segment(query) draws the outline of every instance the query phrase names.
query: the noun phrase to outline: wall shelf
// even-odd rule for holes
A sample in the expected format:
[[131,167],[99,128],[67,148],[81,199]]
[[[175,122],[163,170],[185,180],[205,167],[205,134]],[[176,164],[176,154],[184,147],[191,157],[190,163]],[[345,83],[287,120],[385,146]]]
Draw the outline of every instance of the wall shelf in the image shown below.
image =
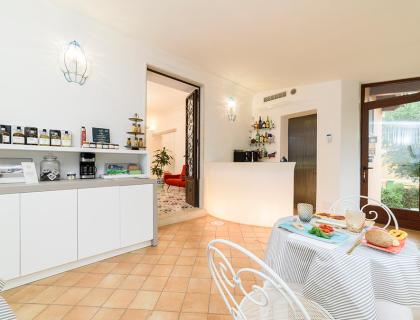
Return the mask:
[[138,155],[147,154],[147,150],[138,150],[116,149],[102,149],[92,148],[70,147],[43,146],[31,145],[24,145],[4,144],[0,144],[0,151],[4,150],[13,151],[24,151],[47,152],[71,152],[75,153],[86,152],[98,153],[111,154],[123,154]]

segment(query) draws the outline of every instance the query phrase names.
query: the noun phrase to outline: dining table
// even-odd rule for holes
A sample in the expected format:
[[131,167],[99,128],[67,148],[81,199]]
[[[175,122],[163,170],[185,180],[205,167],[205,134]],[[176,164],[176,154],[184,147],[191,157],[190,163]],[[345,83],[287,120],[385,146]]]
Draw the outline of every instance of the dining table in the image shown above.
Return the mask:
[[347,253],[360,235],[344,231],[347,235],[346,240],[339,243],[330,243],[324,239],[316,239],[300,234],[289,231],[279,226],[292,216],[281,219],[274,224],[267,246],[265,261],[287,283],[293,288],[299,291],[305,298],[315,301],[331,314],[334,319],[347,320],[372,320],[377,319],[377,310],[376,306],[378,301],[388,301],[395,304],[413,307],[420,307],[420,254],[416,244],[408,239],[400,253],[396,254],[380,251],[361,244],[350,254]]

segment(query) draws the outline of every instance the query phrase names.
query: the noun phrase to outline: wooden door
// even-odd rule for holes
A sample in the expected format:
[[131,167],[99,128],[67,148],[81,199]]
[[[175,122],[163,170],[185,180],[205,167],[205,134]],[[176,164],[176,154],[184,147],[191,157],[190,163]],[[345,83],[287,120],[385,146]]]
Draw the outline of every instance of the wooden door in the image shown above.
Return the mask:
[[315,208],[316,202],[316,185],[317,131],[317,114],[289,119],[288,126],[288,156],[290,162],[296,162],[294,181],[294,206],[296,207],[297,203],[311,203]]
[[199,124],[200,122],[200,92],[197,88],[193,93],[188,96],[186,100],[186,150],[185,155],[187,168],[186,175],[186,202],[195,207],[199,207],[199,182],[200,160],[199,162],[200,154],[200,148],[199,144],[200,138],[199,134],[200,130]]

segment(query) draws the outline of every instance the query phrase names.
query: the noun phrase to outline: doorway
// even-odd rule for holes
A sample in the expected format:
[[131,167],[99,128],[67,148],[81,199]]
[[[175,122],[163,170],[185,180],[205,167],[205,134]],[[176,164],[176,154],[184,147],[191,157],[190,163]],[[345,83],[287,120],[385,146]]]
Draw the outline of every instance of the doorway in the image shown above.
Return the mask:
[[288,156],[290,162],[295,162],[294,187],[294,207],[296,208],[298,203],[309,203],[316,207],[316,184],[317,150],[317,115],[314,114],[288,119]]
[[[156,159],[163,153],[169,154],[170,162],[164,166],[157,192],[158,224],[163,225],[180,222],[201,216],[201,210],[196,210],[199,206],[199,179],[200,165],[199,136],[200,130],[199,126],[200,120],[200,88],[193,84],[151,69],[147,69],[147,78],[146,143],[152,169],[156,164]],[[155,178],[159,178],[159,170],[152,170]]]
[[[420,230],[420,224],[419,205],[420,201],[419,188],[420,164],[420,78],[374,83],[362,85],[362,92],[361,142],[361,194],[375,199],[383,203],[391,209],[402,227]],[[378,221],[383,223],[387,222],[387,215],[377,208],[379,215]]]

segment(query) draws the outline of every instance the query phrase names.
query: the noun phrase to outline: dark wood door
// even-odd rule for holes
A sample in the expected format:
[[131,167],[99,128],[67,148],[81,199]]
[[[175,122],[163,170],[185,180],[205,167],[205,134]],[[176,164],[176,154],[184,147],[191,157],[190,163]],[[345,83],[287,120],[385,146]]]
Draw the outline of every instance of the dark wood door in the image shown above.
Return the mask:
[[316,202],[316,184],[317,130],[317,114],[289,119],[288,126],[288,156],[290,162],[296,162],[294,184],[294,206],[296,207],[297,203],[311,203],[315,208]]
[[200,148],[199,144],[200,140],[199,134],[200,130],[199,126],[200,122],[200,92],[198,88],[186,98],[186,150],[185,155],[187,168],[186,175],[186,202],[195,207],[199,207],[199,183],[200,161]]

